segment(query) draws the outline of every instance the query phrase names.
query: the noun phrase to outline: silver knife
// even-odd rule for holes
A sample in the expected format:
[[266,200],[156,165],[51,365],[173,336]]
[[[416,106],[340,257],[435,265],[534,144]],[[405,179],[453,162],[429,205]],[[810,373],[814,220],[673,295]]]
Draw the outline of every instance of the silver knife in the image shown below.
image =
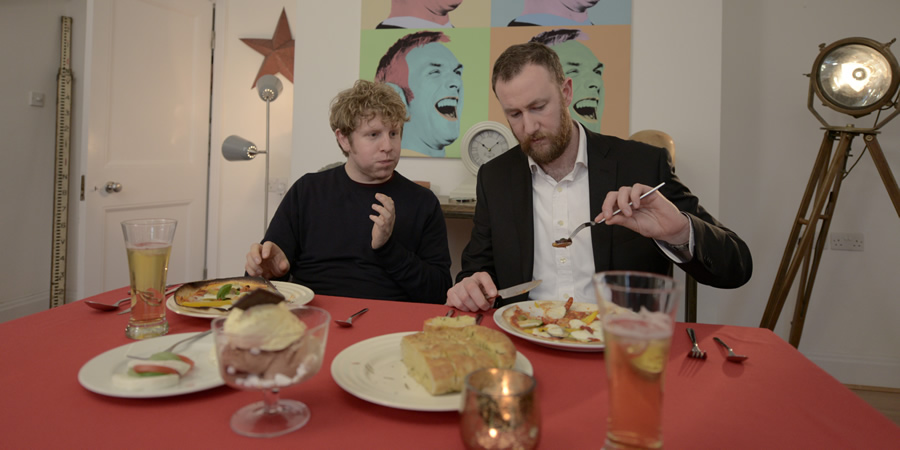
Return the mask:
[[[176,285],[172,285],[165,291],[164,296],[166,298],[175,291],[182,286],[182,284],[178,284]],[[130,313],[132,310],[131,306],[125,310],[117,313],[119,315]]]
[[500,290],[498,290],[497,296],[491,299],[495,303],[497,298],[509,298],[526,293],[540,285],[542,282],[542,280],[534,280],[527,282]]

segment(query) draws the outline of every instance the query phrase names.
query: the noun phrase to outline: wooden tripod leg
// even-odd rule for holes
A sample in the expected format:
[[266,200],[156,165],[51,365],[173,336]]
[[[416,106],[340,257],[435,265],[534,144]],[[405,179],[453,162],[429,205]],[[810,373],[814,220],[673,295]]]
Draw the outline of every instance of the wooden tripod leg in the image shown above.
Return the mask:
[[[795,307],[789,338],[789,343],[796,348],[798,348],[816,276],[838,197],[843,179],[843,174],[846,170],[846,157],[849,153],[852,135],[845,139],[842,133],[842,139],[837,152],[845,154],[839,166],[840,170],[836,175],[825,205],[825,210],[821,217],[821,227],[818,232],[815,247],[811,260],[807,260],[802,272],[798,292],[798,297]],[[810,229],[815,232],[816,223],[812,222]]]
[[808,223],[805,217],[818,184],[825,175],[827,166],[834,144],[836,133],[830,130],[826,130],[804,194],[784,251],[783,257],[780,264],[766,308],[759,326],[773,330],[779,318],[786,296],[782,297],[780,293],[790,262],[797,247],[799,236],[804,224]]
[[[809,220],[804,217],[806,205],[802,205],[794,224],[794,231],[786,247],[785,254],[779,269],[779,276],[774,284],[763,320],[760,326],[774,329],[783,306],[800,266],[811,254],[813,241],[816,235],[816,228],[820,219],[827,199],[831,196],[831,187],[835,184],[835,180],[843,171],[847,152],[855,133],[840,132],[841,140],[837,150],[823,179],[815,178],[816,173],[821,174],[821,170],[814,173],[809,182],[806,194],[809,195],[814,186],[818,186],[815,202]],[[793,249],[801,225],[806,225],[795,254]],[[832,135],[827,134],[825,139],[832,139]],[[809,202],[805,195],[804,203]]]
[[889,165],[878,142],[877,137],[873,134],[866,134],[864,137],[867,146],[884,184],[895,209],[900,218],[900,188],[892,173]]

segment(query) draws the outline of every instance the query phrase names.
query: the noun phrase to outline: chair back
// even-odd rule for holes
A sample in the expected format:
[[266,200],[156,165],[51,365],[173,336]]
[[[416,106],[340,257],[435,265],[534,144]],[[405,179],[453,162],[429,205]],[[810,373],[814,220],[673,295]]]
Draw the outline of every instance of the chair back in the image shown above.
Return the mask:
[[[669,153],[674,165],[675,161],[675,145],[674,141],[670,135],[662,131],[658,130],[649,129],[639,131],[631,135],[628,139],[657,147],[666,149]],[[693,323],[696,322],[697,288],[698,289],[697,281],[689,274],[685,273],[685,297],[684,318],[685,322]]]

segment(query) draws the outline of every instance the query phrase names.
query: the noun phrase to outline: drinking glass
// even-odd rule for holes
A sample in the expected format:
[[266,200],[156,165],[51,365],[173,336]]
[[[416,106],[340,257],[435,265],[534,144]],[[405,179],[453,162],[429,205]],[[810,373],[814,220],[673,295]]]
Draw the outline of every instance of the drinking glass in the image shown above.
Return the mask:
[[124,221],[121,224],[125,240],[129,270],[131,294],[131,314],[125,333],[129,339],[145,339],[165,335],[169,328],[166,317],[165,296],[168,264],[177,223],[175,219],[137,219]]
[[[214,335],[220,373],[227,384],[236,389],[262,391],[263,401],[253,403],[243,407],[233,414],[230,421],[231,429],[241,435],[252,437],[273,437],[282,435],[301,428],[309,421],[311,414],[307,405],[297,400],[279,398],[281,389],[298,384],[315,375],[321,368],[331,315],[325,309],[309,306],[301,306],[289,310],[307,325],[305,332],[300,337],[280,335],[278,329],[268,329],[255,333],[226,333],[224,329],[225,317],[220,317],[213,320],[211,325]],[[280,350],[270,351],[259,348],[264,341],[282,341],[291,343]]]
[[609,415],[607,421],[607,434],[604,449],[632,448],[661,448],[663,443],[662,434],[662,407],[665,370],[671,343],[679,294],[676,281],[672,278],[650,273],[626,271],[597,272],[593,278],[603,325],[605,344],[605,362],[608,378]]
[[541,420],[535,391],[536,383],[533,377],[513,369],[490,368],[475,371],[466,376],[461,409],[461,433],[464,445],[469,449],[534,449],[539,441]]

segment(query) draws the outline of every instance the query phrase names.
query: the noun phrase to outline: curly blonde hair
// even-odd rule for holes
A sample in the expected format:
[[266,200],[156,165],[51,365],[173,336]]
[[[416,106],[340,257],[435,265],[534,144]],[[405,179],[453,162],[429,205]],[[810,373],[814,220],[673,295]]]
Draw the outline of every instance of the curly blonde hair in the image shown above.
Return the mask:
[[[350,140],[352,132],[364,121],[370,121],[378,115],[384,123],[393,126],[399,125],[400,127],[409,120],[404,102],[398,93],[385,83],[362,80],[357,80],[352,87],[341,92],[331,101],[330,116],[330,126],[333,131],[339,131]],[[337,142],[344,156],[349,155]]]

